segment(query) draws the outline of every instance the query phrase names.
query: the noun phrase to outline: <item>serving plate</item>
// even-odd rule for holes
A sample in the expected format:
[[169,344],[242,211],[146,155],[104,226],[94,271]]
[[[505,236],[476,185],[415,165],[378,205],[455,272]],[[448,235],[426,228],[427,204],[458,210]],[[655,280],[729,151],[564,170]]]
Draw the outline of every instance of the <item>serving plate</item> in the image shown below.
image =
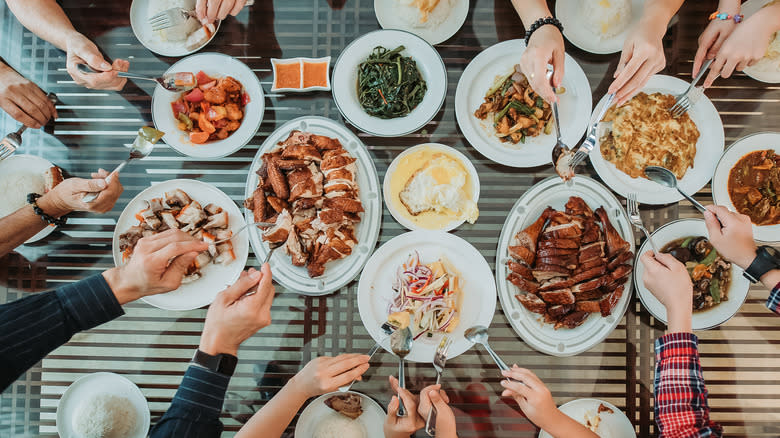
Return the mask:
[[178,122],[171,109],[171,103],[178,99],[181,94],[168,91],[158,84],[155,88],[152,99],[152,117],[155,127],[165,133],[163,141],[181,154],[198,158],[220,158],[234,153],[252,140],[263,119],[265,106],[263,90],[255,73],[244,63],[230,56],[217,53],[204,53],[188,57],[173,64],[165,73],[203,71],[211,77],[231,76],[241,83],[245,92],[249,95],[250,101],[244,108],[244,116],[240,128],[223,140],[212,141],[202,144],[195,144],[190,141],[187,133],[177,127]]
[[[130,20],[133,33],[143,46],[153,52],[163,56],[178,57],[189,55],[198,51],[210,43],[219,31],[221,20],[215,20],[215,30],[211,37],[199,46],[193,49],[188,49],[183,41],[181,44],[167,43],[162,41],[153,30],[149,22],[149,5],[152,0],[133,0],[130,9]],[[194,0],[183,0],[184,7],[194,11],[196,1]]]
[[[737,140],[724,152],[719,161],[713,177],[712,190],[713,200],[715,204],[727,207],[730,211],[736,211],[728,192],[728,180],[730,172],[736,163],[746,155],[752,152],[771,149],[780,155],[780,133],[774,132],[765,132],[748,135]],[[770,243],[780,242],[780,224],[763,226],[752,225],[754,238],[759,241]]]
[[525,342],[538,351],[556,356],[572,356],[583,352],[602,342],[617,326],[626,310],[631,296],[631,280],[627,279],[622,296],[609,316],[605,317],[590,315],[583,324],[573,329],[562,328],[555,331],[552,324],[545,324],[541,315],[529,311],[514,297],[520,290],[506,279],[510,271],[506,264],[509,259],[508,248],[516,234],[538,219],[548,205],[561,211],[571,196],[579,196],[594,210],[599,206],[603,206],[609,215],[610,221],[621,237],[630,243],[630,250],[634,251],[634,241],[633,230],[621,204],[611,192],[593,179],[578,175],[566,183],[555,175],[541,181],[524,193],[511,209],[501,231],[497,249],[495,277],[501,306],[515,331]]
[[313,400],[302,412],[296,424],[294,435],[295,438],[308,438],[313,437],[318,424],[333,416],[340,416],[340,414],[330,408],[325,404],[325,400],[334,395],[354,394],[361,397],[363,413],[354,421],[358,421],[364,426],[370,437],[379,437],[384,436],[383,427],[386,415],[384,409],[373,399],[363,394],[352,391],[345,392],[334,392],[322,395]]
[[565,38],[579,48],[587,52],[595,54],[608,54],[620,52],[630,31],[642,17],[645,0],[632,0],[631,23],[624,31],[610,38],[603,38],[583,24],[581,9],[582,1],[572,0],[557,0],[555,7],[555,16],[561,21]]
[[[398,268],[413,254],[417,251],[423,264],[437,261],[443,254],[460,274],[459,280],[463,297],[459,314],[460,321],[456,328],[448,335],[453,342],[448,353],[448,358],[456,357],[471,348],[472,344],[464,338],[464,330],[476,325],[489,326],[494,315],[496,290],[490,267],[485,259],[475,247],[461,238],[447,232],[427,231],[413,231],[394,237],[376,250],[367,263],[361,275],[358,286],[358,307],[363,324],[373,339],[387,351],[391,352],[389,337],[381,329],[381,325],[387,321],[389,305],[394,295],[392,284],[397,275]],[[406,360],[414,362],[430,362],[441,339],[442,334],[435,334],[431,337],[422,336],[415,341]]]
[[[55,165],[43,158],[31,155],[19,154],[14,154],[8,158],[0,161],[0,180],[16,178],[20,173],[26,179],[34,178],[39,180],[41,186],[44,186],[44,173]],[[25,203],[18,205],[9,205],[9,200],[0,192],[0,202],[4,211],[0,214],[0,218],[11,214],[18,209],[24,207]],[[53,225],[48,225],[25,242],[25,244],[32,243],[42,240],[53,232],[57,228]]]
[[[523,168],[545,165],[551,163],[551,153],[556,142],[555,133],[526,138],[525,143],[514,145],[510,142],[503,143],[494,135],[495,130],[489,121],[476,119],[474,113],[484,101],[484,96],[498,78],[504,76],[517,65],[526,47],[524,41],[519,39],[501,42],[486,49],[477,55],[468,65],[459,79],[455,97],[455,108],[458,125],[471,145],[484,156],[497,163],[509,166]],[[573,147],[578,143],[587,127],[591,110],[591,88],[584,72],[573,58],[566,54],[565,61],[565,75],[562,82],[565,92],[559,95],[559,111],[563,142]]]
[[140,192],[127,205],[117,221],[112,242],[112,252],[115,265],[120,266],[124,264],[122,253],[119,248],[119,236],[138,223],[135,214],[147,207],[146,201],[153,198],[163,197],[165,192],[180,189],[203,206],[213,203],[223,208],[229,214],[229,228],[235,233],[232,242],[236,260],[226,265],[209,264],[201,269],[202,277],[195,281],[182,285],[176,290],[166,293],[144,297],[142,300],[153,306],[167,310],[190,310],[209,305],[220,291],[237,280],[246,265],[249,247],[247,233],[237,233],[245,224],[241,212],[232,199],[214,186],[200,181],[185,179],[175,179],[157,183]]
[[[680,190],[693,196],[709,182],[714,172],[723,149],[725,140],[723,125],[717,110],[709,99],[704,95],[692,104],[688,112],[700,133],[696,146],[696,154],[693,168],[689,168],[679,183]],[[638,203],[658,205],[677,202],[684,198],[675,189],[662,186],[645,178],[632,178],[619,169],[612,163],[604,159],[601,153],[599,141],[589,156],[592,164],[604,183],[623,197],[627,197],[629,193],[636,193]],[[687,89],[689,83],[675,77],[654,74],[642,91],[648,94],[659,92],[667,94],[678,95]],[[606,96],[593,109],[593,118],[597,115],[605,102]]]
[[[325,295],[340,289],[354,279],[360,272],[375,247],[379,235],[382,213],[382,203],[377,173],[374,163],[365,146],[355,134],[344,126],[330,119],[314,116],[306,116],[289,121],[270,134],[257,152],[249,170],[244,197],[249,198],[257,187],[258,179],[256,172],[262,165],[262,155],[277,147],[277,143],[284,141],[292,130],[304,131],[339,139],[344,148],[355,158],[358,169],[357,179],[360,189],[359,196],[365,210],[361,215],[361,221],[356,227],[356,235],[358,242],[350,256],[327,263],[323,275],[316,278],[310,278],[306,267],[297,267],[292,264],[289,256],[282,250],[275,251],[269,261],[276,281],[291,291],[306,295]],[[262,240],[261,231],[253,227],[249,231],[250,240],[254,253],[259,260],[264,259],[269,247]],[[245,216],[248,222],[255,222],[252,210],[245,209]]]
[[[780,67],[773,71],[765,71],[759,70],[754,66],[748,66],[742,71],[748,76],[756,80],[767,83],[780,83]],[[763,6],[772,0],[748,0],[742,4],[740,10],[746,19],[758,12]],[[780,59],[775,61],[780,66]]]
[[[586,415],[592,418],[598,415],[601,420],[595,433],[602,438],[620,438],[635,437],[636,433],[631,422],[623,412],[615,406],[608,402],[601,400],[589,398],[583,398],[570,401],[559,407],[560,411],[576,421],[584,425],[586,421]],[[605,412],[597,413],[601,403],[613,411],[612,413]],[[539,438],[554,438],[549,434],[543,430],[539,433]]]
[[[402,136],[417,131],[429,123],[436,115],[444,102],[447,88],[447,74],[445,66],[439,54],[428,42],[414,34],[401,30],[377,30],[360,36],[347,45],[338,57],[333,68],[332,81],[332,92],[335,103],[343,117],[350,123],[362,131],[375,136],[390,137]],[[362,108],[358,100],[357,91],[358,67],[371,53],[379,45],[391,50],[402,45],[406,48],[401,55],[411,57],[415,62],[427,86],[427,90],[422,101],[407,116],[390,119],[384,119],[367,114]]]
[[455,35],[464,24],[468,14],[469,6],[469,0],[451,0],[452,5],[449,16],[441,23],[437,26],[428,26],[424,25],[412,26],[400,18],[398,10],[400,7],[397,0],[374,0],[374,9],[378,22],[383,29],[398,29],[410,32],[422,38],[432,45],[435,45],[443,42]]

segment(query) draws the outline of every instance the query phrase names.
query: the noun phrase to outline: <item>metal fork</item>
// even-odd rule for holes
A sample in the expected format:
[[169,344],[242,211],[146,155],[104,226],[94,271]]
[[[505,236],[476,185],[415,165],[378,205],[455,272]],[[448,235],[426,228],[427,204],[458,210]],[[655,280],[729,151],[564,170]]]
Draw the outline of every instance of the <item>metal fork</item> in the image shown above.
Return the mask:
[[[436,385],[440,384],[441,376],[444,370],[447,358],[447,353],[453,341],[445,335],[441,340],[434,355],[432,363],[437,373]],[[433,405],[431,403],[431,408],[428,414],[425,431],[430,436],[435,436],[436,413]]]
[[[382,324],[381,328],[386,335],[391,335],[395,328],[395,327],[387,322]],[[370,360],[377,351],[382,348],[381,343],[377,341],[374,346],[369,350],[367,354]],[[350,390],[352,385],[358,380],[354,379],[350,384],[337,388],[342,392],[346,392]]]
[[597,130],[599,123],[614,100],[615,94],[608,94],[604,104],[596,118],[592,120],[588,135],[583,143],[579,148],[572,159],[570,165],[572,172],[574,168],[582,162],[595,147],[596,142]]
[[[149,18],[149,22],[153,31],[158,31],[182,24],[190,17],[197,19],[195,11],[176,7],[161,12]],[[250,6],[254,4],[254,0],[248,0],[244,6]]]
[[267,228],[275,226],[275,223],[265,222],[255,222],[253,223],[249,223],[240,228],[233,233],[231,237],[214,242],[213,245],[217,245],[229,241],[244,230],[252,226],[257,226],[261,228]]
[[686,90],[686,91],[676,97],[675,103],[669,110],[672,116],[676,118],[681,116],[687,112],[692,103],[688,95],[695,89],[696,85],[701,79],[709,68],[714,59],[710,59],[705,62],[697,75]]
[[636,193],[629,193],[627,200],[627,212],[631,223],[636,227],[643,231],[655,254],[659,254],[659,249],[651,238],[650,234],[644,226],[639,210]]
[[0,160],[4,160],[14,154],[17,149],[21,147],[21,141],[22,143],[21,134],[26,130],[27,126],[22,124],[17,131],[7,134],[0,142]]

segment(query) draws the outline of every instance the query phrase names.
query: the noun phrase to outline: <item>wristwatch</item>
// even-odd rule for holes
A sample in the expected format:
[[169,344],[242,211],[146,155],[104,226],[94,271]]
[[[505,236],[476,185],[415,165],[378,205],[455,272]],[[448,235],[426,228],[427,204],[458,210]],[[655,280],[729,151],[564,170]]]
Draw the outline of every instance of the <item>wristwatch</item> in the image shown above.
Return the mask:
[[743,273],[743,276],[748,279],[751,283],[755,283],[759,281],[762,276],[771,270],[780,268],[780,252],[775,248],[768,246],[762,246],[757,249],[756,257]]
[[192,359],[192,363],[193,363],[202,367],[228,376],[232,376],[235,370],[237,363],[237,357],[229,354],[223,354],[211,355],[197,349]]

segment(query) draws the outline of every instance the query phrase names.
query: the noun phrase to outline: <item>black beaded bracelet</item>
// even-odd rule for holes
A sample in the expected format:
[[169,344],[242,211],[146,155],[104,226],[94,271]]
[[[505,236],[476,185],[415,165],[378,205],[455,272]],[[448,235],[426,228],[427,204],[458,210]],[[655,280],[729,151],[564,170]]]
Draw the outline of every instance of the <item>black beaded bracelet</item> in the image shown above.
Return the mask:
[[62,226],[66,224],[67,220],[65,216],[59,218],[55,218],[47,214],[37,205],[37,201],[42,195],[35,193],[29,193],[27,196],[27,202],[32,205],[35,214],[41,217],[41,219],[52,225],[58,226]]
[[543,18],[540,18],[534,22],[526,32],[525,39],[525,43],[527,47],[531,36],[534,32],[540,28],[545,25],[553,25],[557,27],[562,34],[563,32],[563,26],[559,20],[553,17],[547,17]]

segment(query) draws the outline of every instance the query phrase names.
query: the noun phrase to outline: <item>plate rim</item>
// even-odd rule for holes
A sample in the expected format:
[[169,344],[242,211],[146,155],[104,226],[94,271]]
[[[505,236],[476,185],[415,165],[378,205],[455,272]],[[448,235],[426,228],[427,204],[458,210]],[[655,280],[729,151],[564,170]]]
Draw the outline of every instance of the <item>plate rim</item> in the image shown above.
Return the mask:
[[[620,412],[622,416],[631,427],[635,435],[634,425],[622,409],[620,409],[613,404],[604,400],[599,399],[591,397],[585,397],[583,398],[577,398],[569,401],[559,406],[558,409],[568,416],[563,410],[565,407],[574,405],[577,403],[590,402],[597,403],[605,405],[613,410],[613,414],[616,412]],[[552,436],[544,430],[540,430],[538,438],[545,438]],[[572,417],[568,417],[578,422],[577,420]]]
[[[619,45],[613,50],[611,47],[606,49],[596,49],[583,43],[579,38],[572,38],[571,27],[577,27],[576,24],[570,23],[568,26],[563,19],[562,21],[564,25],[563,37],[579,49],[585,52],[597,55],[608,55],[621,52],[625,41],[630,31],[630,27],[638,22],[641,17],[643,8],[638,8],[639,12],[637,15],[637,4],[641,4],[643,0],[632,0],[632,14],[631,21],[628,28],[614,37],[607,39],[610,43],[619,39],[621,40]],[[555,7],[555,17],[569,17],[565,12],[561,15],[560,11],[565,9],[563,5],[573,5],[577,6],[582,3],[571,0],[557,0]]]
[[[469,7],[469,0],[451,0],[458,3],[451,10],[452,12],[461,14],[462,17],[456,15],[456,19],[460,22],[456,29],[449,34],[443,33],[431,32],[431,35],[438,35],[437,37],[430,40],[421,35],[417,35],[424,39],[434,46],[442,43],[448,40],[457,34],[463,26],[468,17]],[[378,11],[382,8],[377,8],[377,4],[388,0],[375,0],[373,5],[376,19],[382,29],[395,30],[404,30],[416,34],[413,30],[415,28],[406,28],[392,27],[393,23],[387,21],[387,17],[380,15]],[[443,23],[438,26],[441,26],[445,23]]]
[[[308,437],[299,437],[298,432],[298,422],[302,416],[303,417],[306,412],[313,410],[312,406],[319,404],[324,404],[324,400],[329,397],[336,395],[354,394],[359,395],[361,399],[370,401],[369,405],[377,409],[377,412],[381,412],[383,416],[387,413],[378,402],[368,395],[352,390],[342,392],[338,391],[328,392],[317,397],[307,404],[307,405],[301,412],[297,420],[293,438],[310,438]],[[376,427],[381,428],[381,424]]]

